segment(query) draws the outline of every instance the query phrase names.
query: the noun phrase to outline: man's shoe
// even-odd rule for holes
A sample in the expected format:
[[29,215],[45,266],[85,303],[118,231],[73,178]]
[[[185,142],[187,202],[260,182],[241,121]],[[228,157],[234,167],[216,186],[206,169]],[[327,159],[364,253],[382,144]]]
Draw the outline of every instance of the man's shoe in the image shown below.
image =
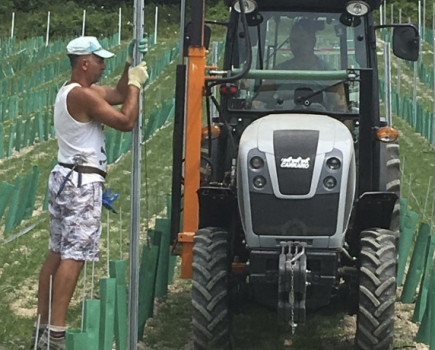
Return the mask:
[[42,335],[39,340],[38,345],[38,350],[65,350],[65,336],[61,337],[62,338],[53,337],[52,335],[48,336],[48,329],[45,329],[44,333]]

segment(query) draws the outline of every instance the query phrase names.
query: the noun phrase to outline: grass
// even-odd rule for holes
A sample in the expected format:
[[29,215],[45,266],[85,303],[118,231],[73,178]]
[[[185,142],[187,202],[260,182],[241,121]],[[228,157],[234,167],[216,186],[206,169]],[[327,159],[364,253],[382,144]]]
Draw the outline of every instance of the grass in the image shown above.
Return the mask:
[[408,199],[408,208],[419,213],[421,220],[430,223],[434,221],[434,205],[433,201],[434,195],[434,181],[435,169],[434,165],[435,153],[433,148],[426,139],[414,132],[410,126],[401,119],[395,119],[396,125],[400,131],[400,136],[399,141],[401,153],[402,175],[402,180],[401,197]]

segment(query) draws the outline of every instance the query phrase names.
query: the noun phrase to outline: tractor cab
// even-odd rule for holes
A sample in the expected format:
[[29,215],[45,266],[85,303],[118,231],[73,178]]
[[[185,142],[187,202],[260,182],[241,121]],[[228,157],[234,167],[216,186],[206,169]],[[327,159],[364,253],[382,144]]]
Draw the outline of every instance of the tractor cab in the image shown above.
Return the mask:
[[[237,81],[237,94],[230,96],[226,102],[227,111],[250,114],[267,113],[280,113],[284,111],[313,112],[321,112],[335,115],[339,118],[351,118],[358,114],[360,85],[355,75],[355,69],[369,68],[369,59],[366,44],[366,28],[362,19],[350,20],[341,13],[277,11],[263,11],[252,15],[253,19],[247,21],[252,53],[251,68],[244,79]],[[227,58],[230,65],[237,69],[243,67],[246,57],[246,39],[240,34],[244,26],[238,26],[234,33],[235,40]]]

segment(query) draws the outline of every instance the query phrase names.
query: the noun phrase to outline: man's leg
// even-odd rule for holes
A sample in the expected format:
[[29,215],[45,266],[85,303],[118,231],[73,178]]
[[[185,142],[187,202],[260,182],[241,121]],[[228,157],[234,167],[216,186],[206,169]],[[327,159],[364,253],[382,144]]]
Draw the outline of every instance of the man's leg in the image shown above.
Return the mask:
[[60,327],[64,327],[65,325],[66,316],[69,304],[75,290],[78,278],[83,267],[85,261],[78,261],[70,259],[66,259],[61,261],[57,269],[56,275],[54,279],[53,286],[52,312],[51,317],[51,325]]
[[41,315],[40,322],[42,324],[47,324],[48,322],[49,301],[50,287],[50,276],[52,276],[52,280],[54,284],[55,276],[58,268],[61,261],[60,254],[49,251],[47,255],[46,259],[41,268],[39,278],[38,295],[38,299],[37,314]]
[[57,199],[59,206],[63,206],[59,226],[62,233],[62,241],[60,248],[62,259],[58,268],[54,279],[53,290],[51,326],[65,327],[65,320],[69,304],[75,290],[78,278],[86,260],[91,261],[97,261],[98,257],[101,228],[102,184],[98,182],[95,182],[72,188],[65,189]]
[[46,349],[65,350],[65,333],[66,329],[65,324],[68,307],[76,286],[79,275],[84,264],[83,261],[68,259],[60,260],[53,282],[53,290],[51,314],[50,324],[39,339],[38,348],[42,349]]

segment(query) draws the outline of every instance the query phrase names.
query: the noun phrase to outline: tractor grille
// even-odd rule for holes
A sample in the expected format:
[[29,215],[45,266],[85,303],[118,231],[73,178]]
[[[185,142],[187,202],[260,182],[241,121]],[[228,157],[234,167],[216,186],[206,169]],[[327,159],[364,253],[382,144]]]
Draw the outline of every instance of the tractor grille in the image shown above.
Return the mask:
[[339,193],[318,195],[308,199],[281,199],[269,194],[260,194],[251,192],[251,209],[253,230],[255,234],[260,235],[293,236],[330,236],[334,234],[336,230],[337,218],[337,212],[339,200]]
[[280,192],[285,195],[303,195],[309,193],[311,184],[319,135],[319,131],[315,130],[278,130],[274,132],[274,145],[275,161]]

